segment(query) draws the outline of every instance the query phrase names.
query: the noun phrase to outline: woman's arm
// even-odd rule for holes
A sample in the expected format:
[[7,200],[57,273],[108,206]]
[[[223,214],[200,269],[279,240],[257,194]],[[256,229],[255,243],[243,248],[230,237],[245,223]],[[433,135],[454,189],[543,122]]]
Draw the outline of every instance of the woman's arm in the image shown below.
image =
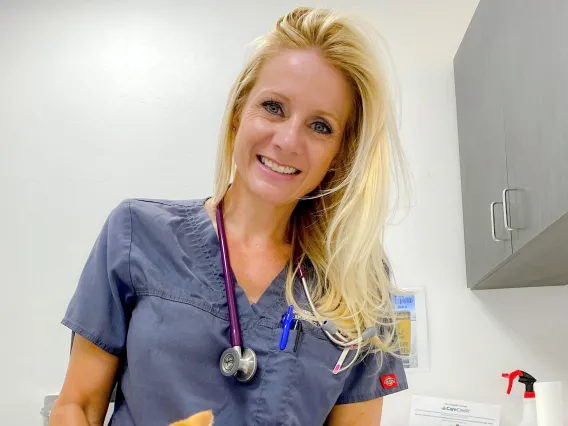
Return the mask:
[[55,402],[50,417],[49,426],[102,426],[106,414],[119,361],[117,357],[106,352],[81,336],[75,335],[69,365],[61,393]]
[[347,404],[335,405],[327,419],[326,426],[380,426],[381,420],[383,402],[383,398],[378,398],[363,402]]

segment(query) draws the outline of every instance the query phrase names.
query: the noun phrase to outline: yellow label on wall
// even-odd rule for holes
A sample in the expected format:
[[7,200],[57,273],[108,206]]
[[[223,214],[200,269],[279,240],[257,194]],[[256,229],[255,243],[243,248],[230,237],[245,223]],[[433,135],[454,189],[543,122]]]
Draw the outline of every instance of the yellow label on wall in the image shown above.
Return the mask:
[[401,355],[409,355],[411,352],[411,319],[409,311],[396,311],[397,320],[396,331],[397,333],[400,352]]

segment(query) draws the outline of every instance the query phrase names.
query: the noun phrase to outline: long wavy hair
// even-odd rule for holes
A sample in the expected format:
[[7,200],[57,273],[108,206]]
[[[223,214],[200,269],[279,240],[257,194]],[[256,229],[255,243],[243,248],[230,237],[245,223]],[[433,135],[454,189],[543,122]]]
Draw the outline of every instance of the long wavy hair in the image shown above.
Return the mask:
[[[331,319],[345,335],[356,339],[367,327],[378,327],[379,335],[358,345],[356,357],[344,369],[370,351],[396,353],[395,317],[390,297],[398,292],[389,277],[389,268],[383,248],[383,232],[391,210],[393,184],[403,175],[403,158],[398,137],[394,90],[388,79],[386,50],[381,38],[368,24],[355,17],[324,9],[298,8],[278,19],[271,31],[257,40],[256,47],[231,89],[222,124],[218,153],[213,204],[221,202],[236,172],[233,158],[235,129],[248,96],[253,88],[264,63],[274,54],[288,49],[318,49],[332,66],[340,70],[352,88],[354,106],[345,128],[343,140],[332,170],[323,180],[315,191],[300,199],[289,222],[288,236],[295,253],[300,253],[309,273],[311,294],[319,314],[319,320]],[[286,287],[287,300],[298,308],[293,289],[296,259],[290,259]]]

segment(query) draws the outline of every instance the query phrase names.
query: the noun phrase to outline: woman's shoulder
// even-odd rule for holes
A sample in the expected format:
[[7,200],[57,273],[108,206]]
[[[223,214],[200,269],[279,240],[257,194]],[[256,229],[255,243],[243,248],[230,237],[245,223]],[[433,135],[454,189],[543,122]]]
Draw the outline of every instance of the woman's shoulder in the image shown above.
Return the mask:
[[126,216],[130,216],[132,220],[155,221],[168,221],[178,219],[186,219],[192,215],[200,213],[203,209],[204,199],[169,200],[165,199],[139,198],[127,198],[122,201],[116,206],[111,215]]
[[111,212],[109,216],[109,222],[118,225],[114,227],[117,231],[120,227],[131,235],[136,235],[152,233],[163,234],[165,230],[169,229],[175,232],[179,227],[194,229],[200,222],[204,222],[208,216],[204,209],[204,199],[171,200],[167,199],[139,198],[128,198],[121,201]]
[[205,200],[203,199],[164,199],[142,198],[127,198],[120,203],[123,204],[128,205],[132,212],[135,211],[142,214],[154,214],[158,212],[163,212],[171,214],[183,214],[188,211],[188,209],[202,208]]

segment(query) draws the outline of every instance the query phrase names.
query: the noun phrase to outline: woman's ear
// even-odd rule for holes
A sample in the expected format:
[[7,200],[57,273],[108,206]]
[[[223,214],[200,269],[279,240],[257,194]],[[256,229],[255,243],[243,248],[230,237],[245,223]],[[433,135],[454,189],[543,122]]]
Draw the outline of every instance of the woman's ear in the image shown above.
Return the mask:
[[337,161],[337,157],[338,156],[334,157],[329,166],[328,171],[329,172],[334,172],[336,168]]
[[232,119],[231,122],[232,127],[231,128],[233,135],[235,135],[239,127],[240,121],[239,116],[237,111],[235,111]]

